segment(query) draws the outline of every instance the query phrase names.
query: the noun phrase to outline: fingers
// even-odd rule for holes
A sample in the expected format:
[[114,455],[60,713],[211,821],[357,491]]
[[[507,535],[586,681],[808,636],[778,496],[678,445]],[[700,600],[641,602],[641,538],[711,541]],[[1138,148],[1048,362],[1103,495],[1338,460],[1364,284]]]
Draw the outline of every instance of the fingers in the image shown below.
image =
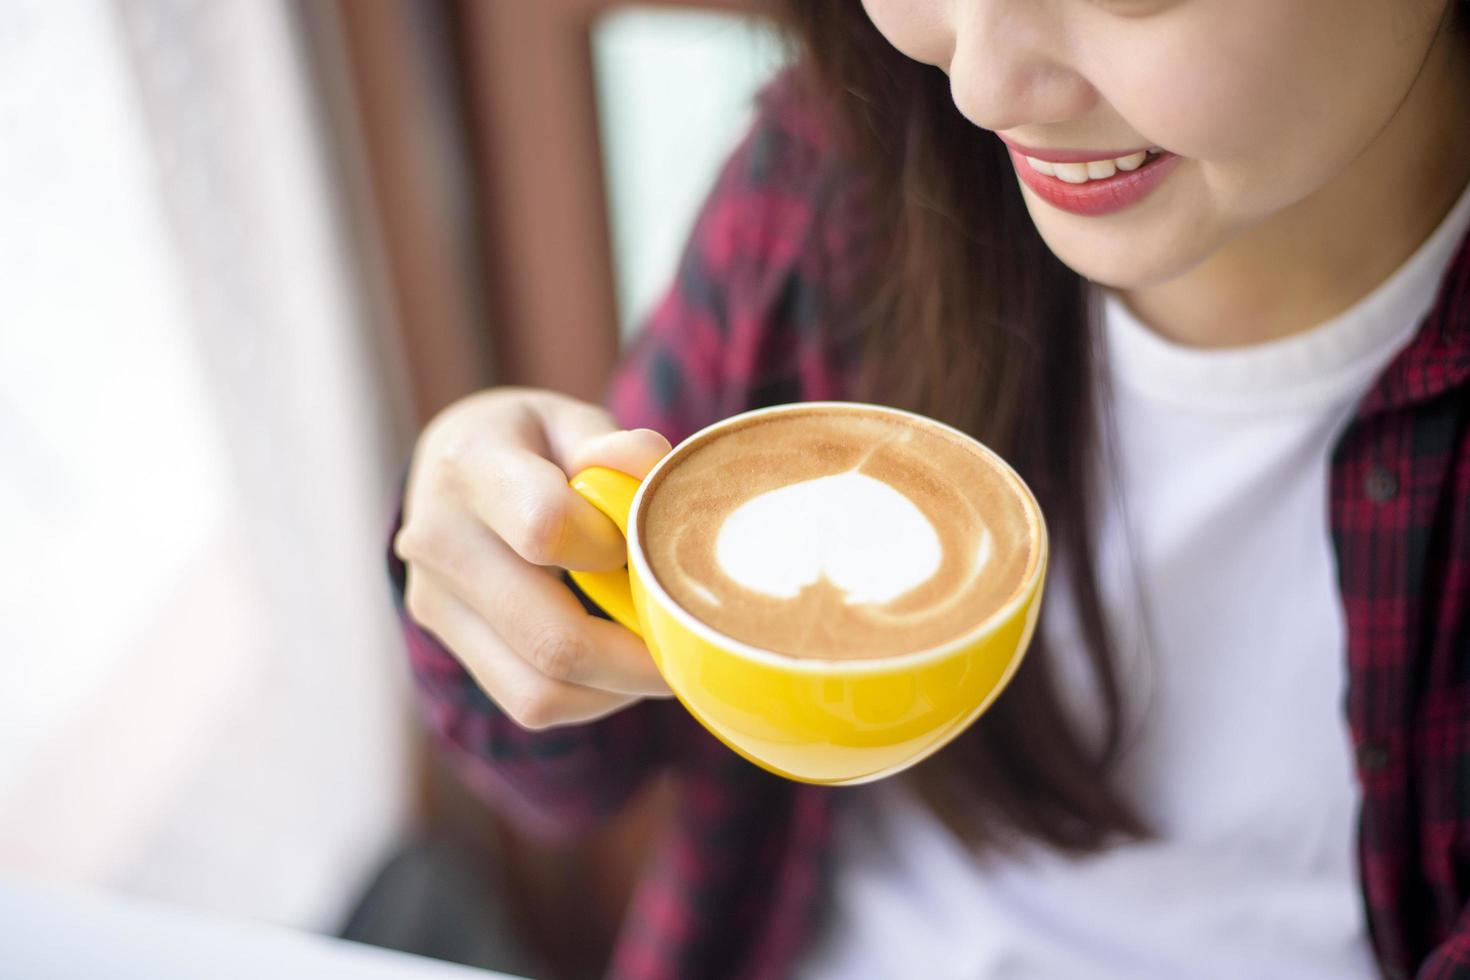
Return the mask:
[[549,679],[638,696],[669,696],[669,691],[641,639],[623,626],[589,615],[562,581],[523,561],[508,545],[468,515],[438,518],[446,524],[434,530],[435,541],[426,544],[406,538],[401,547],[420,556],[415,567],[425,566],[439,582],[484,619],[510,650]]
[[410,614],[443,641],[493,699],[525,728],[540,728],[600,718],[643,697],[671,696],[644,643],[627,628],[587,614],[553,567],[612,572],[625,565],[626,544],[614,523],[567,485],[568,474],[593,465],[609,466],[641,479],[670,449],[667,440],[649,429],[623,433],[602,408],[550,392],[501,388],[469,396],[437,415],[419,439],[404,505],[404,524],[393,545],[410,568],[405,598]]
[[554,462],[530,451],[482,443],[467,449],[459,459],[455,479],[464,504],[520,556],[533,564],[591,571],[608,571],[622,567],[626,561],[626,544],[614,523],[568,486],[567,476]]
[[440,450],[440,474],[469,508],[527,562],[588,571],[610,571],[624,566],[626,546],[614,523],[567,485],[569,476],[592,464],[610,466],[640,478],[670,449],[667,440],[651,430],[619,431],[607,413],[593,405],[555,396],[508,403],[494,438],[467,438],[463,433]]
[[597,690],[547,677],[507,648],[491,626],[425,569],[416,567],[410,577],[405,601],[413,618],[440,639],[496,704],[520,726],[532,730],[583,723],[602,718],[638,700],[638,696]]
[[607,433],[588,439],[575,448],[569,458],[568,472],[575,473],[590,466],[602,466],[617,470],[639,479],[646,475],[672,448],[668,440],[656,431],[649,429],[636,429]]

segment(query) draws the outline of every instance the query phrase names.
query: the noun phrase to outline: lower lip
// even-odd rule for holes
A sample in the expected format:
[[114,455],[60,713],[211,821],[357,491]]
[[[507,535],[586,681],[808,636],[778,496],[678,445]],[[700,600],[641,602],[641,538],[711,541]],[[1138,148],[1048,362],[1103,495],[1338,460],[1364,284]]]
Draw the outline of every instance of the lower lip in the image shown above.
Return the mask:
[[1072,184],[1055,177],[1042,174],[1033,169],[1022,155],[1013,149],[1007,148],[1021,181],[1041,198],[1061,210],[1084,216],[1099,216],[1119,211],[1144,199],[1168,176],[1181,160],[1178,155],[1166,152],[1151,158],[1136,170],[1129,172],[1120,171],[1110,178],[1089,181],[1084,184]]

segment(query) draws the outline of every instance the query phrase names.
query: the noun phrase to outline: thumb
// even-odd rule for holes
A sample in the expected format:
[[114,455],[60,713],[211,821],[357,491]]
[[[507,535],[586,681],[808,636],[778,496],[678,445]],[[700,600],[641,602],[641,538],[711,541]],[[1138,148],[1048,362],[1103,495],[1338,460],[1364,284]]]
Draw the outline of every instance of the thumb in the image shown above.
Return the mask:
[[620,471],[638,479],[646,475],[672,448],[670,442],[661,434],[651,429],[641,428],[632,430],[621,430],[593,437],[583,442],[574,449],[569,458],[569,473],[575,473],[591,466],[601,466]]

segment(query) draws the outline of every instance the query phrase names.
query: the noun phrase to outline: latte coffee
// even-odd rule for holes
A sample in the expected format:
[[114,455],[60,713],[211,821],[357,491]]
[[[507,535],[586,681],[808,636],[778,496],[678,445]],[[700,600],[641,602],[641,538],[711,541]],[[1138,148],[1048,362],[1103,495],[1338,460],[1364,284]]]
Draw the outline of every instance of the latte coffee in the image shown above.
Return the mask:
[[915,416],[857,405],[824,404],[758,415],[682,447],[646,484],[637,530],[641,549],[657,582],[682,609],[720,633],[761,649],[797,657],[842,660],[891,656],[931,649],[967,635],[1021,593],[1040,562],[1042,525],[1033,498],[1017,477],[989,451],[940,425]]

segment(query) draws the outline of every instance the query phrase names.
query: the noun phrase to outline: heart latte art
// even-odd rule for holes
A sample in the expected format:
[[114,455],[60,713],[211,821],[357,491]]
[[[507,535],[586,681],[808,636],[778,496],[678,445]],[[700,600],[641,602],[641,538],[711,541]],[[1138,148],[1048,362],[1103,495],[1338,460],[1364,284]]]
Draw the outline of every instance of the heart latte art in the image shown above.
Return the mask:
[[[945,546],[920,508],[893,487],[855,470],[840,475],[821,477],[771,490],[740,505],[724,520],[716,539],[716,563],[724,574],[746,588],[776,598],[792,599],[821,579],[844,593],[844,602],[888,603],[929,579],[940,569]],[[976,571],[988,556],[991,534],[982,528]]]
[[969,633],[1017,595],[1034,561],[1038,521],[1029,496],[1016,479],[984,452],[937,425],[860,407],[828,408],[760,416],[694,444],[661,469],[647,489],[640,525],[642,547],[658,582],[684,610],[728,636],[776,653],[826,659],[878,657],[926,650]]

